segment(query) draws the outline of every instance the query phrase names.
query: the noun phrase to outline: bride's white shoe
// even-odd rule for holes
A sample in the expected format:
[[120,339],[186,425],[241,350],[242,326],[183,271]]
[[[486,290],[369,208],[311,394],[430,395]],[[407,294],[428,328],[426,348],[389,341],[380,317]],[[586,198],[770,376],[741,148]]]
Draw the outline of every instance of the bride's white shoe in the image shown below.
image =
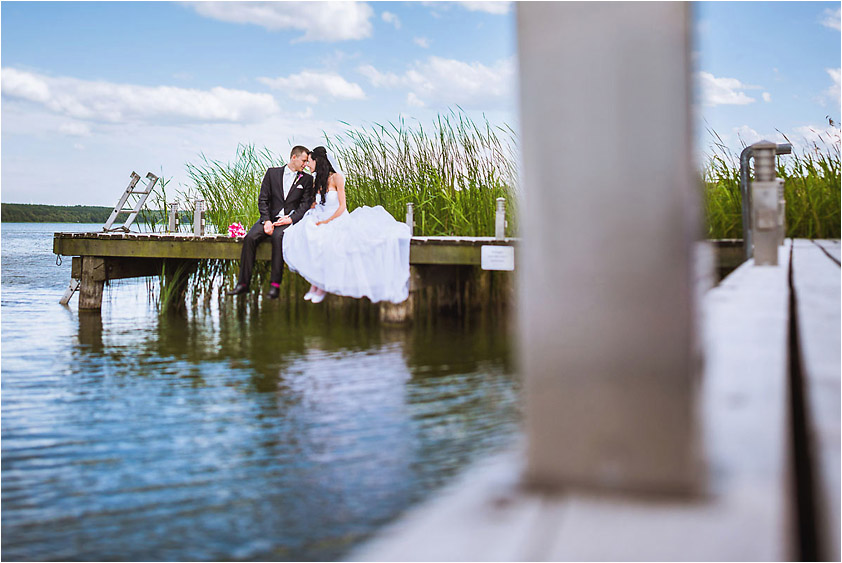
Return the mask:
[[303,297],[304,300],[306,301],[310,301],[313,297],[313,293],[310,291],[308,291]]
[[311,302],[315,304],[319,303],[323,301],[326,295],[326,291],[321,293],[314,293],[311,298]]

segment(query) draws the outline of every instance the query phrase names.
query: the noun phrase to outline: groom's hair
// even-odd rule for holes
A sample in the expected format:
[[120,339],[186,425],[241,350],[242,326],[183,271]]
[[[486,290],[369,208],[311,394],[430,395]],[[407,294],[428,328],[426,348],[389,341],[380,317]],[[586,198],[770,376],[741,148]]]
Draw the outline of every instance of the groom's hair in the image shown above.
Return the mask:
[[309,155],[310,151],[306,147],[298,145],[293,147],[290,154],[290,158],[291,158],[298,155],[302,153],[306,153]]

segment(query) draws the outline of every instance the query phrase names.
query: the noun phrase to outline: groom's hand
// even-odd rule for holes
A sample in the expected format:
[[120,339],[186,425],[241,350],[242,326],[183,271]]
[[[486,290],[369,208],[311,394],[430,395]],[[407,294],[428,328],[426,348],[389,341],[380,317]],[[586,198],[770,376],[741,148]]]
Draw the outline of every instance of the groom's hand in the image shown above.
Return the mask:
[[271,236],[274,230],[274,226],[272,222],[268,220],[264,222],[263,227],[265,234]]
[[284,216],[279,219],[272,225],[277,226],[281,226],[291,224],[292,222],[291,218],[288,216]]

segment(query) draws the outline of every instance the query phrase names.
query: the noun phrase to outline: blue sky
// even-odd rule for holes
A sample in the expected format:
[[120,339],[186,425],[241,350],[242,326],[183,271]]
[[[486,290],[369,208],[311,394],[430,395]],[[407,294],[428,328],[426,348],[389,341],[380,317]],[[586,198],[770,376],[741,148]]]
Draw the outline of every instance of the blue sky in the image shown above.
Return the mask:
[[[2,85],[2,202],[113,205],[126,185],[130,171],[164,173],[173,188],[188,188],[185,162],[197,162],[200,152],[214,159],[231,160],[239,143],[253,143],[285,155],[292,144],[321,145],[323,131],[332,136],[346,129],[342,121],[357,127],[404,118],[428,125],[436,113],[461,105],[470,115],[517,127],[517,67],[514,5],[500,2],[214,3],[168,2],[4,2],[0,5]],[[797,142],[809,143],[817,132],[833,135],[824,116],[840,119],[840,4],[836,2],[720,2],[694,4],[694,19],[699,151],[711,144],[703,128],[710,125],[734,149],[764,137],[776,140],[778,129]]]

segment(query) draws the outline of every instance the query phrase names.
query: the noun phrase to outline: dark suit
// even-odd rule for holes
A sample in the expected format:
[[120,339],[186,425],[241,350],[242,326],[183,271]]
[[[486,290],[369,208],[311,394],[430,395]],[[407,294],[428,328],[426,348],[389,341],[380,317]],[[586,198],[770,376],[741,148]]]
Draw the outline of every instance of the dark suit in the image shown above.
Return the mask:
[[296,178],[285,199],[282,185],[285,166],[269,168],[264,177],[258,199],[258,207],[260,214],[260,219],[249,231],[245,237],[242,250],[239,283],[248,286],[250,282],[254,263],[257,245],[265,239],[271,238],[272,246],[272,261],[270,282],[280,284],[283,271],[282,246],[283,233],[288,225],[276,226],[271,236],[265,234],[263,225],[265,221],[276,221],[279,215],[289,215],[293,224],[298,222],[309,209],[314,201],[313,178],[304,172],[296,173]]

